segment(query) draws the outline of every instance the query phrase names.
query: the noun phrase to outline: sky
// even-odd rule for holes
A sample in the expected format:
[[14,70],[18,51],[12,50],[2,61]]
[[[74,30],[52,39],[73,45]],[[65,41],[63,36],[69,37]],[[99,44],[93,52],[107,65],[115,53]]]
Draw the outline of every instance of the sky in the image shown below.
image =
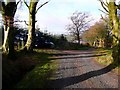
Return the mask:
[[[90,14],[92,19],[94,19],[94,21],[90,23],[94,24],[93,23],[93,22],[98,21],[100,17],[100,14],[101,16],[102,12],[98,10],[102,8],[99,1],[97,0],[50,0],[49,3],[44,6],[40,9],[39,10],[37,14],[36,15],[36,19],[38,20],[36,24],[36,26],[40,27],[42,31],[48,30],[47,31],[53,34],[68,34],[68,30],[67,32],[66,27],[70,22],[70,19],[69,19],[73,12],[74,13],[75,11],[82,12],[86,12]],[[24,5],[20,7],[19,7],[16,13],[15,17],[21,20],[25,20],[28,21],[28,10],[26,6]],[[47,1],[48,0],[40,0],[37,6],[38,7],[43,3]],[[27,27],[24,23],[20,23],[22,27]]]

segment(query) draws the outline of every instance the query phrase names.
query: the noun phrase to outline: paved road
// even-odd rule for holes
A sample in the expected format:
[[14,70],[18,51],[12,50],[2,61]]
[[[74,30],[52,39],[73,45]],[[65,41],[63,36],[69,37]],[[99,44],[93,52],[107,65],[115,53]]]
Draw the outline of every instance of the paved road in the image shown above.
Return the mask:
[[[62,88],[60,89],[69,88],[118,88],[118,76],[113,73],[108,71],[101,65],[97,64],[94,60],[95,56],[96,57],[100,55],[94,55],[90,50],[88,51],[64,51],[64,53],[68,53],[69,55],[59,56],[56,57],[59,62],[58,64],[59,66],[58,70],[56,71],[50,81],[48,81],[48,88]],[[71,54],[76,54],[74,55],[70,55]]]

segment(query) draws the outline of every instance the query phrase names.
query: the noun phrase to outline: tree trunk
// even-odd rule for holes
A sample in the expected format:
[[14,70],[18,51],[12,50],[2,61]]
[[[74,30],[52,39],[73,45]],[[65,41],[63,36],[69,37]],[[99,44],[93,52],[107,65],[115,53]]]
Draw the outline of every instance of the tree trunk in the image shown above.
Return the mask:
[[93,44],[94,47],[96,47],[96,41],[94,41]]
[[7,53],[9,58],[13,60],[14,58],[15,60],[14,46],[14,29],[13,31],[14,27],[13,28],[14,24],[13,26],[14,22],[14,16],[17,9],[17,5],[15,0],[13,1],[15,2],[11,2],[8,0],[7,2],[6,0],[6,5],[4,1],[3,3],[2,1],[2,17],[4,21],[4,41],[2,46],[3,52]]
[[102,47],[102,41],[103,40],[99,39],[99,43],[98,47]]
[[[8,33],[9,33],[9,27],[6,27],[6,25],[4,25],[4,41],[3,42],[2,48],[4,53],[7,53],[8,52]],[[6,28],[5,27],[6,27]]]
[[37,2],[38,4],[39,0],[34,0],[34,3],[33,0],[30,0],[30,5],[28,6],[26,2],[24,2],[28,8],[29,10],[29,20],[28,33],[28,38],[24,48],[21,50],[33,51],[34,42],[35,34],[35,24],[36,20],[35,22],[35,16],[38,10],[43,6],[49,2],[46,2],[43,4],[36,10]]
[[9,30],[8,38],[9,36],[8,40],[9,52],[8,57],[13,60],[14,58],[15,60],[15,56],[14,45],[14,27],[10,27]]
[[26,48],[28,52],[29,51],[33,51],[34,42],[35,32],[35,11],[33,11],[32,14],[29,15],[29,20],[28,33],[28,38],[24,48]]
[[99,47],[104,47],[104,39],[103,41],[100,37],[99,42],[98,48]]
[[117,14],[117,10],[115,2],[110,2],[109,5],[109,13],[110,13],[109,17],[111,21],[111,23],[113,27],[112,31],[113,39],[113,51],[112,55],[115,62],[120,63],[120,31],[119,27],[120,29],[119,24],[119,20]]
[[10,23],[11,19],[8,23],[8,24],[7,28],[5,24],[6,29],[5,27],[4,30],[4,41],[2,47],[4,53],[7,53],[9,58],[11,59],[15,59],[15,58],[14,54],[15,56],[14,51],[14,27],[10,25]]
[[78,45],[80,45],[80,36],[78,28],[77,29],[77,35]]
[[80,45],[80,39],[79,34],[77,37],[78,41],[78,45]]

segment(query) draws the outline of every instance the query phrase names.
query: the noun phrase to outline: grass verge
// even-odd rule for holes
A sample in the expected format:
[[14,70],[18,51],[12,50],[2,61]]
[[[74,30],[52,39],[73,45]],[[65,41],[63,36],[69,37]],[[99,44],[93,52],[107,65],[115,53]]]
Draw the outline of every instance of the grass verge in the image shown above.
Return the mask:
[[8,90],[11,88],[17,88],[15,89],[20,88],[43,88],[45,85],[47,78],[49,78],[52,74],[53,71],[57,68],[56,61],[51,60],[49,57],[51,57],[53,53],[54,54],[58,53],[60,51],[54,50],[43,50],[45,51],[36,49],[35,48],[34,52],[28,53],[24,52],[20,53],[22,52],[17,52],[17,58],[18,56],[17,60],[13,61],[7,59],[5,55],[4,54],[2,60],[3,60],[2,64],[3,63],[2,67],[3,65],[3,81],[2,79],[3,83],[3,89]]
[[[97,49],[95,53],[100,54],[104,54],[106,55],[96,57],[96,61],[101,64],[106,66],[112,63],[113,63],[112,53],[112,49],[108,49],[100,48],[98,49]],[[118,72],[120,69],[120,65],[116,66],[116,64],[113,64],[113,68],[115,65],[116,67],[117,68],[113,69],[113,72],[118,73],[116,74],[120,74]]]
[[38,63],[33,70],[26,74],[22,80],[17,84],[15,88],[44,88],[48,78],[50,77],[57,67],[57,65],[56,65],[54,60],[49,59],[49,55],[55,53],[57,53],[57,51],[45,50],[39,50],[35,49],[35,52],[38,52],[36,53],[33,55],[32,54],[32,59],[39,61],[39,65]]
[[44,88],[47,82],[47,79],[51,76],[53,71],[56,69],[56,65],[55,65],[54,61],[52,61],[43,65],[40,64],[35,67],[31,72],[27,73],[23,79],[17,84],[16,88]]

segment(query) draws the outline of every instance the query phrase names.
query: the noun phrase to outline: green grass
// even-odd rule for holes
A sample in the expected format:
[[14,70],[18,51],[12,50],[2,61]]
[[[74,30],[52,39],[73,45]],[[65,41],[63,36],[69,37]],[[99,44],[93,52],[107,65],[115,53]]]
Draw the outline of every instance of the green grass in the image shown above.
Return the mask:
[[[101,48],[97,49],[95,53],[100,54],[107,54],[102,56],[96,57],[96,61],[101,64],[106,66],[112,63],[113,63],[112,53],[112,49],[108,49]],[[119,68],[120,70],[120,64],[119,66],[115,63],[111,65],[114,67],[115,66],[116,67],[113,71],[117,73],[118,73]]]
[[108,65],[113,62],[112,54],[112,50],[108,49],[110,50],[106,49],[104,49],[100,48],[102,49],[97,49],[96,53],[101,54],[105,54],[107,55],[100,56],[96,58],[96,61],[104,65]]
[[56,65],[52,62],[48,62],[50,63],[47,63],[43,65],[37,65],[32,71],[27,74],[21,82],[20,81],[16,87],[17,88],[44,88],[46,84],[47,80],[50,76],[52,72],[56,69]]
[[27,53],[25,52],[17,52],[16,54],[18,58],[16,59],[18,60],[12,61],[7,59],[5,54],[4,56],[3,54],[3,59],[2,57],[3,63],[3,74],[4,88],[8,89],[9,90],[9,88],[11,88],[15,87],[16,89],[19,88],[41,88],[45,86],[46,81],[52,74],[56,69],[57,68],[56,61],[50,59],[49,57],[51,57],[53,53],[54,54],[59,53],[59,51],[55,50],[44,50],[34,49],[34,51],[32,52]]
[[49,50],[44,50],[46,51],[36,49],[33,51],[35,51],[33,55],[33,53],[28,55],[29,57],[31,54],[31,58],[34,60],[37,60],[39,62],[32,71],[28,72],[21,81],[17,84],[15,88],[44,88],[48,78],[50,78],[52,74],[56,69],[57,68],[56,61],[49,59],[50,54],[53,54],[58,52],[59,51],[54,51],[50,52]]

